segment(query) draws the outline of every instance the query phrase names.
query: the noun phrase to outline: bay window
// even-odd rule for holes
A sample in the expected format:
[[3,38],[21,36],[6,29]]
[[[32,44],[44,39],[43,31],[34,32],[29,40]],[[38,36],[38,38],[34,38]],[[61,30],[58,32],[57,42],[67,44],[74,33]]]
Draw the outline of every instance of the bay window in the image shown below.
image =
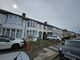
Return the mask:
[[12,24],[22,25],[23,22],[21,17],[14,15],[8,15],[7,20],[6,22]]
[[15,29],[12,29],[11,36],[13,39],[15,36]]
[[9,37],[10,33],[10,29],[7,29],[6,34],[7,37]]

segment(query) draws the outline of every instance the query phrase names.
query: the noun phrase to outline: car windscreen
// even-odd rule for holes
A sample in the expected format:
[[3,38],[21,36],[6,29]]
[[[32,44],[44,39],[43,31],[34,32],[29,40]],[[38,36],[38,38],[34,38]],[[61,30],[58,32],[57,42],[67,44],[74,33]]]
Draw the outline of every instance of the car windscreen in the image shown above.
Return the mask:
[[15,38],[10,38],[12,37],[8,38],[11,40],[15,40]]
[[65,41],[65,45],[68,46],[80,46],[80,41]]
[[4,36],[0,36],[0,37],[9,39],[10,40],[15,40],[15,38],[11,37]]

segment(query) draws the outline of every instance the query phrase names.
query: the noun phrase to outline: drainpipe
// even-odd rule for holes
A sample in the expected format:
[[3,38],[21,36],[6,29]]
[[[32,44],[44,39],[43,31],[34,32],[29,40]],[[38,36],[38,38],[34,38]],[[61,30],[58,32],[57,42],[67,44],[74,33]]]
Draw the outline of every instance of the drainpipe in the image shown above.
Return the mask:
[[[26,19],[25,22],[23,21],[24,31],[24,38],[25,40],[26,30]],[[23,13],[22,14],[23,19],[25,19],[26,15],[27,14]],[[24,24],[25,23],[25,26]]]
[[2,24],[0,24],[0,35],[2,35]]
[[45,21],[44,24],[46,34],[45,39],[47,38],[47,31],[48,33],[47,28],[47,21]]

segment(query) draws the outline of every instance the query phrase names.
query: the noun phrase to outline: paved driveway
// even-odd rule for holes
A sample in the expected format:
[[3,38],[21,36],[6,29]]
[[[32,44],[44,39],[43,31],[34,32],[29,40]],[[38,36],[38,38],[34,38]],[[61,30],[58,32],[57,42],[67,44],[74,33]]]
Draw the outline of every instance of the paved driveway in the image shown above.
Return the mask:
[[45,48],[41,49],[41,52],[37,53],[37,54],[34,58],[33,60],[60,60],[60,58],[56,56],[60,55],[59,54],[59,50],[56,48],[52,46],[47,47],[49,48]]

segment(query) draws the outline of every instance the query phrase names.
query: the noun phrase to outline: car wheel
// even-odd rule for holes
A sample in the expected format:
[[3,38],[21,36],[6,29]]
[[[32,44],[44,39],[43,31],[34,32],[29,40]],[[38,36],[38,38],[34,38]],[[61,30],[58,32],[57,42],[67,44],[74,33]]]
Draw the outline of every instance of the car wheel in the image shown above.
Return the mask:
[[12,47],[12,49],[16,49],[20,48],[20,45],[18,44],[14,44]]

